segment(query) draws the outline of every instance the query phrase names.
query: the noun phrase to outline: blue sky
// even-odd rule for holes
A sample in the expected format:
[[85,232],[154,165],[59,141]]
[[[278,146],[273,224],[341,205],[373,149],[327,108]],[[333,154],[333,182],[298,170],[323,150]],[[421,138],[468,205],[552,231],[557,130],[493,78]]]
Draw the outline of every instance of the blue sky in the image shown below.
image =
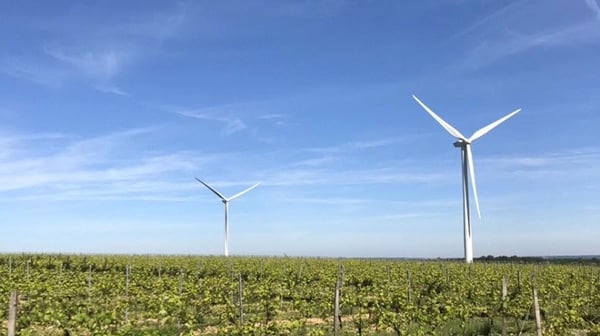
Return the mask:
[[0,135],[0,251],[221,254],[223,249],[223,204],[193,178],[200,177],[226,195],[232,195],[261,180],[262,185],[230,204],[231,254],[392,257],[459,257],[463,256],[460,153],[452,145],[453,139],[410,98],[414,93],[447,121],[466,135],[520,107],[524,110],[472,145],[483,219],[473,222],[474,255],[533,255],[600,254],[600,139],[600,2],[592,0],[486,1],[454,0],[428,1],[299,1],[81,2],[4,2],[0,4]]

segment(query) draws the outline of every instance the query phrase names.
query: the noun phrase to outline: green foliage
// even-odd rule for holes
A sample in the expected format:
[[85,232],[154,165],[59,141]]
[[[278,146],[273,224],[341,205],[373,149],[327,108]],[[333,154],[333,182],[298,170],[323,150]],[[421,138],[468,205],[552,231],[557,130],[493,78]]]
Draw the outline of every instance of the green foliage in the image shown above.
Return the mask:
[[[0,255],[0,305],[7,307],[10,290],[17,290],[20,295],[18,322],[19,335],[265,335],[332,335],[334,286],[338,278],[344,278],[341,293],[342,335],[498,335],[504,322],[509,334],[530,335],[534,333],[532,286],[538,290],[545,335],[562,335],[577,334],[600,335],[600,273],[596,265],[513,264],[503,263],[466,265],[458,262],[412,262],[388,260],[354,260],[350,259],[209,257],[42,255]],[[243,281],[243,324],[239,307],[239,278]],[[502,300],[501,280],[504,275],[508,280],[508,296]]]

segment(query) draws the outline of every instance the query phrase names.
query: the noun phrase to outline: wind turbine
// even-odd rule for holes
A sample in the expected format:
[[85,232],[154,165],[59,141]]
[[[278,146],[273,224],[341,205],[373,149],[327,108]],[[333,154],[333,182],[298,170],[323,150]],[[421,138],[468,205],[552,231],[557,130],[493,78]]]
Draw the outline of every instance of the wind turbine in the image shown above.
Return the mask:
[[430,115],[449,133],[457,139],[453,146],[461,149],[462,173],[463,203],[464,244],[465,261],[468,263],[473,263],[472,237],[470,217],[469,201],[468,180],[467,175],[470,175],[473,193],[477,210],[478,216],[481,220],[481,216],[476,186],[475,173],[471,148],[472,142],[478,139],[496,127],[500,124],[516,114],[522,110],[520,108],[514,111],[492,123],[478,130],[469,138],[466,137],[436,114],[427,106],[414,95],[412,96],[422,108]]
[[225,211],[225,227],[224,250],[224,256],[228,256],[229,252],[228,251],[229,235],[228,214],[229,202],[239,197],[253,189],[258,186],[260,182],[228,198],[224,196],[219,192],[206,183],[196,177],[197,181],[201,183],[207,188],[211,191],[217,196],[219,197],[224,205]]

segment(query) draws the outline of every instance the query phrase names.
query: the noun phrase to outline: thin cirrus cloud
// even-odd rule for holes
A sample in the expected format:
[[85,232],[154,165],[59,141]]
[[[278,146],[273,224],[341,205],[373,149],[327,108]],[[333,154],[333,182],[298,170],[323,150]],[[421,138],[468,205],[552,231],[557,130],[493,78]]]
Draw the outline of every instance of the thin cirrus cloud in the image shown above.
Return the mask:
[[156,103],[140,101],[141,105],[178,116],[221,125],[220,131],[222,135],[229,136],[246,130],[250,130],[252,134],[260,140],[258,129],[268,124],[281,127],[286,125],[287,115],[280,113],[264,113],[264,111],[273,110],[272,101],[261,101],[239,102],[200,107],[191,107],[168,104]]
[[281,199],[281,201],[288,202],[333,205],[358,205],[371,206],[374,204],[392,206],[398,208],[403,208],[408,207],[421,209],[425,208],[430,209],[438,209],[444,207],[451,207],[461,205],[460,201],[455,199],[442,199],[423,201],[425,200],[418,200],[402,201],[377,198],[340,198],[330,197],[326,198],[314,197],[289,197]]
[[515,55],[536,48],[545,46],[550,47],[565,46],[580,43],[596,43],[600,37],[600,25],[595,22],[585,22],[587,23],[578,24],[562,29],[549,31],[533,34],[519,34],[515,33],[508,37],[499,39],[495,41],[482,43],[472,50],[465,61],[465,66],[474,69],[482,67],[510,56]]
[[[544,3],[554,10],[539,11],[539,4],[529,3],[514,3],[499,10],[471,26],[459,34],[461,38],[477,40],[473,47],[467,51],[467,55],[459,63],[457,67],[466,70],[476,70],[509,57],[542,47],[569,47],[590,44],[597,44],[600,40],[600,8],[596,0],[587,0],[578,3],[572,8],[580,12],[579,18],[565,22],[555,23],[551,14],[561,9],[554,3]],[[592,13],[593,17],[583,12]]]
[[[134,140],[149,134],[153,129],[147,129],[133,129],[85,139],[75,139],[69,136],[58,136],[33,138],[24,136],[4,136],[0,138],[0,146],[4,148],[10,146],[17,149],[0,158],[0,188],[7,193],[7,197],[14,197],[25,199],[82,199],[141,198],[145,199],[156,198],[167,199],[179,197],[178,193],[192,187],[178,183],[173,174],[190,175],[206,163],[216,158],[204,154],[201,159],[189,152],[165,153],[149,153],[126,147]],[[40,141],[54,141],[54,151],[49,153],[39,153],[34,151]]]
[[[203,167],[209,172],[216,162],[222,159],[223,155],[197,155],[191,152],[180,151],[173,153],[149,153],[128,147],[137,140],[151,136],[156,128],[138,128],[82,139],[69,135],[57,134],[21,135],[0,137],[0,148],[13,148],[0,158],[0,185],[8,197],[23,200],[119,200],[190,200],[188,193],[194,185],[181,180],[183,176],[192,176]],[[400,171],[396,169],[346,169],[342,171],[331,165],[334,161],[316,159],[313,163],[302,159],[297,164],[274,170],[259,172],[253,176],[244,176],[245,179],[262,180],[265,186],[332,186],[421,183],[446,183],[448,176],[433,173]],[[228,180],[216,183],[223,186],[246,184],[237,180],[235,170]],[[35,150],[42,141],[46,143],[46,151],[40,152]]]
[[596,17],[596,19],[600,20],[600,6],[597,0],[585,0],[585,2],[586,4]]
[[97,90],[101,92],[113,94],[125,97],[129,97],[132,95],[131,94],[116,86],[112,85],[94,85],[93,87]]
[[72,74],[64,68],[56,67],[53,63],[46,60],[34,60],[30,58],[21,56],[8,56],[0,60],[0,72],[1,72],[11,77],[34,83],[45,87],[58,88],[62,86],[68,79],[72,78]]
[[352,141],[344,143],[334,146],[329,146],[305,149],[309,152],[324,153],[334,153],[349,152],[359,150],[364,150],[387,146],[394,145],[401,143],[407,143],[415,141],[419,139],[423,135],[405,135],[407,136],[396,137],[392,137],[377,139],[356,141]]
[[190,10],[189,5],[180,2],[176,7],[163,13],[155,13],[138,18],[135,20],[124,22],[105,28],[105,34],[112,36],[119,36],[124,38],[139,39],[163,42],[168,39],[179,37],[187,21],[186,11]]
[[401,171],[397,168],[346,169],[342,171],[334,167],[326,169],[324,168],[300,167],[298,168],[291,168],[269,173],[268,177],[264,182],[265,185],[283,186],[303,186],[318,185],[339,186],[362,185],[385,184],[410,184],[415,183],[444,184],[451,180],[452,174],[440,173]]
[[554,182],[561,180],[568,180],[575,185],[585,185],[589,184],[591,180],[597,180],[600,176],[600,172],[596,169],[600,164],[600,149],[596,148],[582,148],[568,151],[544,153],[533,156],[508,156],[485,158],[478,161],[482,168],[495,170],[494,176],[510,175],[512,179],[517,178],[529,181]]
[[566,151],[546,153],[533,156],[522,156],[500,157],[484,159],[481,161],[493,165],[500,165],[506,167],[555,167],[568,165],[579,166],[600,163],[600,149],[596,148],[583,148]]
[[[256,112],[260,109],[270,109],[266,106],[267,102],[249,102],[245,103],[234,103],[198,108],[182,108],[170,106],[158,106],[160,109],[185,117],[223,124],[221,131],[223,135],[231,135],[247,129],[249,126],[245,119],[259,120],[267,121],[277,126],[281,126],[285,125],[285,115],[281,114],[265,114],[256,116]],[[244,119],[240,116],[245,115]]]
[[[107,82],[119,74],[129,65],[141,57],[151,49],[157,48],[159,44],[168,39],[177,37],[185,22],[185,8],[180,5],[173,11],[140,17],[126,23],[122,22],[111,25],[107,28],[103,25],[90,25],[89,30],[82,32],[83,36],[78,36],[74,33],[77,43],[61,41],[55,41],[44,46],[44,53],[56,60],[72,67],[79,72],[102,82]],[[111,93],[122,94],[118,91],[104,90]]]
[[246,129],[247,126],[242,119],[234,115],[237,111],[236,105],[224,105],[219,107],[204,108],[193,110],[182,110],[172,111],[175,113],[182,116],[201,120],[217,122],[223,124],[222,133],[225,135],[230,135]]
[[110,81],[115,75],[119,73],[131,57],[131,51],[124,48],[101,48],[97,51],[91,50],[87,48],[67,48],[55,46],[45,46],[44,51],[47,55],[71,67],[85,75],[103,81]]
[[37,84],[49,87],[61,87],[73,81],[83,81],[88,83],[91,87],[101,92],[124,96],[130,95],[115,83],[124,70],[137,63],[140,59],[155,56],[162,47],[163,42],[177,37],[186,22],[185,8],[182,4],[174,9],[156,13],[144,13],[122,22],[116,21],[109,24],[105,22],[68,20],[57,22],[44,22],[39,24],[56,37],[38,41],[39,45],[28,53],[5,56],[0,65],[3,72],[11,76],[27,80]]
[[276,113],[272,113],[270,114],[266,114],[258,116],[257,119],[262,120],[270,121],[274,123],[274,124],[278,126],[282,126],[285,125],[285,121],[286,117],[284,114]]
[[492,12],[486,16],[472,24],[461,30],[450,38],[447,42],[452,42],[481,28],[490,23],[492,23],[496,20],[501,19],[505,15],[510,12],[514,10],[519,10],[515,7],[519,7],[524,6],[522,2],[515,1]]

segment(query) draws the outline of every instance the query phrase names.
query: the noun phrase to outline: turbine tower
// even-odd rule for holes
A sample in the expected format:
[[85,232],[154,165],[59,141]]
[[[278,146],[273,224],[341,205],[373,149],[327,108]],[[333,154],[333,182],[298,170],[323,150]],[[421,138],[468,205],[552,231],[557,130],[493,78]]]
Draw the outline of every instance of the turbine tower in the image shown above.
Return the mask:
[[463,214],[464,246],[465,261],[468,263],[473,263],[472,237],[470,215],[469,200],[468,179],[467,175],[470,175],[472,189],[478,216],[481,220],[480,206],[479,205],[471,147],[472,142],[481,137],[496,127],[500,124],[516,114],[522,110],[520,108],[514,111],[492,123],[478,130],[469,138],[466,137],[436,114],[427,106],[414,95],[412,96],[422,108],[430,115],[449,133],[457,139],[453,146],[461,149],[462,177],[463,201]]
[[260,182],[228,198],[227,198],[206,183],[196,177],[197,181],[201,183],[207,188],[211,191],[217,196],[219,197],[224,205],[225,211],[225,227],[224,250],[224,256],[228,256],[229,252],[228,250],[229,236],[228,213],[229,206],[229,202],[239,197],[253,189],[258,186]]

